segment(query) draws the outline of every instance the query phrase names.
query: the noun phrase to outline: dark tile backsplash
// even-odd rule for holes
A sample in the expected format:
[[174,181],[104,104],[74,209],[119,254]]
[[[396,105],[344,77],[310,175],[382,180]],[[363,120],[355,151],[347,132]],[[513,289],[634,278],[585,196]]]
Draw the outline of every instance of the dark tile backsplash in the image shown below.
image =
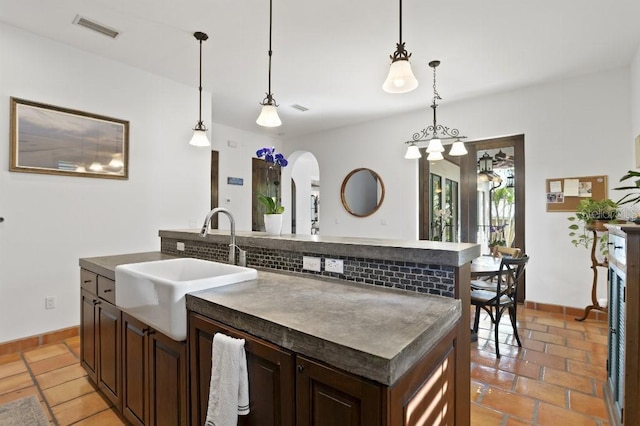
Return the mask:
[[[454,267],[408,262],[338,256],[329,256],[312,253],[307,253],[260,248],[244,247],[247,251],[247,265],[279,271],[286,271],[331,277],[347,281],[397,288],[405,290],[449,297],[454,297]],[[228,262],[229,248],[227,244],[222,244],[165,238],[161,238],[161,252],[168,254],[222,262]],[[302,269],[303,256],[310,256],[323,258],[322,265],[323,272],[315,272]],[[340,274],[324,271],[324,261],[326,257],[343,260],[344,268],[344,274]],[[178,251],[175,246],[178,241],[185,242],[185,251]]]

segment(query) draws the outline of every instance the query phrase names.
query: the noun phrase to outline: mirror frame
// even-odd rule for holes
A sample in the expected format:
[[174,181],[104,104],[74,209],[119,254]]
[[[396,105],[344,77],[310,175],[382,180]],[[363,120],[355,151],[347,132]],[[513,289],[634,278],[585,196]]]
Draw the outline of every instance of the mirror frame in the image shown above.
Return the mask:
[[[379,210],[384,200],[385,194],[385,188],[384,183],[379,174],[373,170],[365,167],[352,170],[344,179],[342,183],[340,195],[343,206],[348,213],[354,216],[359,217],[367,217],[372,215]],[[345,192],[346,186],[350,178],[355,174],[361,171],[367,171],[373,174],[376,178],[380,186],[381,190],[381,194],[376,207],[369,212],[365,214],[360,214],[353,212],[349,206],[347,201],[345,198]]]
[[[10,171],[45,174],[114,179],[128,179],[129,165],[129,125],[128,121],[72,109],[10,97],[11,116],[10,131],[11,136],[10,151]],[[47,167],[21,159],[23,152],[22,143],[27,147],[34,144],[34,140],[30,141],[22,128],[27,128],[27,123],[45,136],[39,144],[48,149],[50,157],[49,162],[57,165]],[[89,170],[90,160],[85,161],[85,151],[89,153],[95,151],[93,162],[100,158],[106,161],[110,158],[120,160],[121,166],[105,167],[104,171]],[[100,129],[112,131],[116,129],[115,138],[111,136],[100,138]],[[92,136],[94,131],[98,131],[98,139]],[[79,168],[86,165],[86,171]],[[109,146],[108,150],[103,149],[105,145]],[[40,120],[33,119],[40,116]],[[60,164],[67,164],[61,168]]]

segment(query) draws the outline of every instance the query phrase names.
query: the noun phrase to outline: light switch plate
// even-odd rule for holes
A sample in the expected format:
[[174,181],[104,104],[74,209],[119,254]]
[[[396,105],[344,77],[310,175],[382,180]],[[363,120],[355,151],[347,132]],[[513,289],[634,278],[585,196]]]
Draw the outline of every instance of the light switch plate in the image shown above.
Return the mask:
[[325,271],[343,274],[344,272],[343,260],[339,259],[331,259],[327,258],[326,260],[325,258]]
[[317,272],[321,272],[321,258],[315,257],[303,256],[303,269]]

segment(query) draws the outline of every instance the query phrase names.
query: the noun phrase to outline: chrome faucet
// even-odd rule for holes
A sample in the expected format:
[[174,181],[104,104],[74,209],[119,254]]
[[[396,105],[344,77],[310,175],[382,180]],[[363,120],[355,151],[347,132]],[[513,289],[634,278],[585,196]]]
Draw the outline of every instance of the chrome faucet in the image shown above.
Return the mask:
[[200,233],[200,237],[206,237],[211,220],[214,215],[218,213],[224,213],[228,218],[230,222],[230,227],[231,241],[229,245],[230,249],[229,254],[229,264],[236,265],[236,248],[239,252],[239,262],[240,266],[246,266],[246,251],[241,249],[236,244],[235,221],[230,211],[224,208],[217,207],[211,210],[207,215]]

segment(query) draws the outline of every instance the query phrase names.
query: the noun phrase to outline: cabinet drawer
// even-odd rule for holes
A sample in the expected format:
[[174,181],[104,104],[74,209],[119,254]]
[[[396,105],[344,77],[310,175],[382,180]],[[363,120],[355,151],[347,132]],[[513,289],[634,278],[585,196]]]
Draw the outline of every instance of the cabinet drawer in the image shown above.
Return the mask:
[[81,288],[90,292],[97,295],[97,274],[81,268],[80,274],[81,272]]
[[109,279],[102,276],[98,276],[97,281],[97,295],[101,298],[115,305],[115,281]]

